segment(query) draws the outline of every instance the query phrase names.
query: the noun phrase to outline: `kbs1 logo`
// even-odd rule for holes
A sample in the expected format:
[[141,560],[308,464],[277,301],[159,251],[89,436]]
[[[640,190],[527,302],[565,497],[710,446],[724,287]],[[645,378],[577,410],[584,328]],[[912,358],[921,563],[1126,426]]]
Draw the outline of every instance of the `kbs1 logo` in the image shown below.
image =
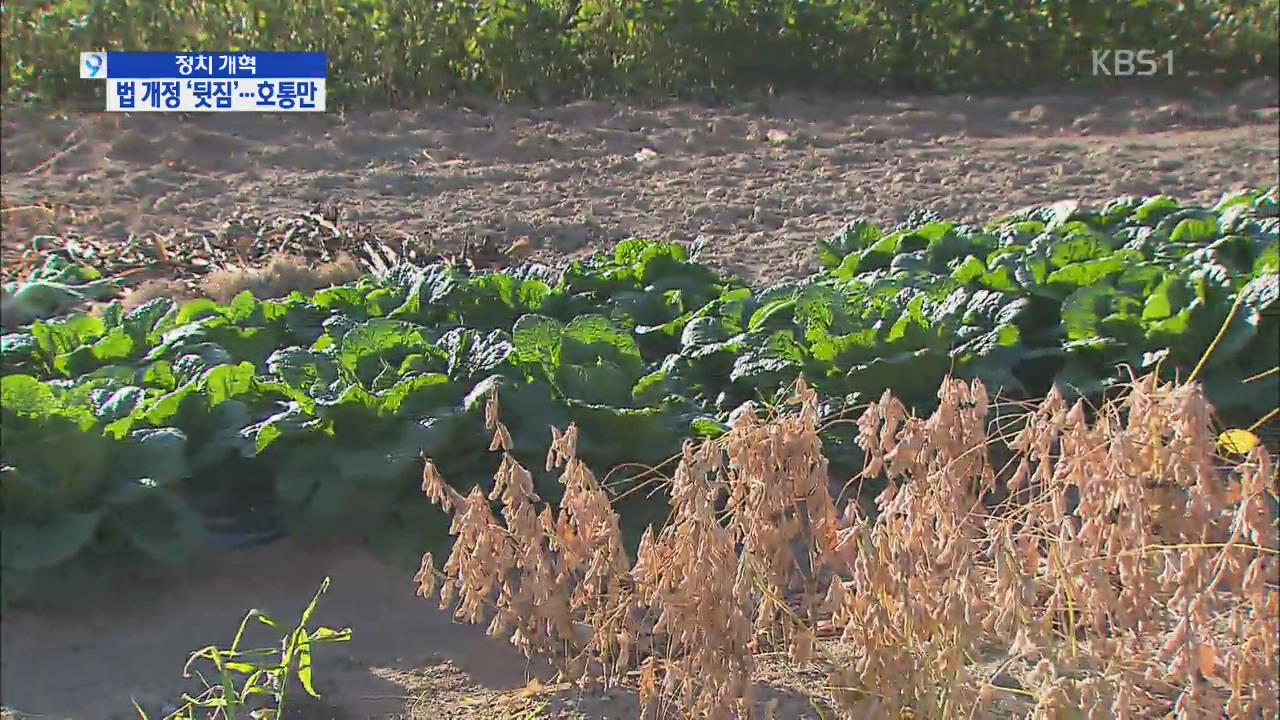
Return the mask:
[[1172,50],[1160,54],[1150,49],[1093,49],[1092,54],[1092,74],[1096,77],[1152,77],[1157,75],[1174,76],[1174,58]]

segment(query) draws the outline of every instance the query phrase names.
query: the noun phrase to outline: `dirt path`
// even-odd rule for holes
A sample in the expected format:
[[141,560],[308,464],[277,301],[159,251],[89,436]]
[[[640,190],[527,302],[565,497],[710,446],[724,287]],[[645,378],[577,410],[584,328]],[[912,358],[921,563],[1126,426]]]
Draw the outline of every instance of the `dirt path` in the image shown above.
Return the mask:
[[[316,675],[323,701],[306,705],[305,717],[316,720],[350,720],[370,718],[479,718],[496,701],[495,694],[525,687],[530,673],[538,671],[503,643],[484,637],[481,629],[455,623],[432,602],[415,596],[410,574],[384,565],[359,547],[343,546],[304,548],[285,542],[243,553],[206,557],[186,570],[100,599],[89,613],[82,606],[6,612],[3,619],[2,704],[43,720],[96,720],[137,718],[130,710],[130,697],[136,697],[149,709],[160,707],[187,687],[180,676],[188,653],[210,643],[228,647],[246,610],[257,607],[283,622],[294,621],[326,575],[334,579],[315,616],[315,624],[354,628],[351,642],[325,646],[316,651]],[[269,645],[273,638],[258,633],[246,647]]]
[[7,109],[3,120],[4,244],[7,265],[38,232],[114,241],[193,232],[217,242],[221,223],[237,211],[265,217],[308,210],[317,202],[338,203],[347,219],[370,226],[384,237],[410,237],[445,248],[485,237],[504,243],[528,235],[540,261],[575,256],[633,234],[681,241],[707,236],[713,261],[756,282],[800,275],[812,266],[812,242],[858,214],[892,225],[917,206],[972,221],[1028,204],[1074,196],[1097,200],[1124,194],[1166,192],[1183,199],[1210,202],[1225,188],[1275,183],[1280,172],[1276,84],[1253,81],[1232,94],[1187,96],[1072,94],[996,98],[926,97],[890,100],[772,99],[723,109],[677,104],[647,109],[591,102],[543,110],[497,107],[474,111],[438,108],[315,117],[95,115],[55,118]]
[[[6,611],[0,621],[0,705],[16,711],[15,720],[138,720],[130,701],[135,697],[151,713],[191,687],[180,678],[188,653],[210,644],[228,647],[246,610],[257,607],[283,623],[294,622],[325,576],[333,578],[313,620],[313,626],[352,627],[352,641],[316,649],[315,674],[321,701],[301,697],[294,720],[488,720],[518,717],[540,707],[540,720],[630,720],[638,716],[635,695],[626,691],[588,692],[555,684],[546,666],[529,663],[506,643],[483,636],[483,628],[456,623],[432,601],[416,597],[411,572],[387,566],[361,547],[335,544],[302,548],[288,541],[240,553],[209,555],[181,570],[118,586],[110,595],[55,607]],[[761,686],[762,702],[778,696],[783,717],[812,717],[807,702],[783,686]],[[274,636],[250,633],[245,648],[271,646]]]

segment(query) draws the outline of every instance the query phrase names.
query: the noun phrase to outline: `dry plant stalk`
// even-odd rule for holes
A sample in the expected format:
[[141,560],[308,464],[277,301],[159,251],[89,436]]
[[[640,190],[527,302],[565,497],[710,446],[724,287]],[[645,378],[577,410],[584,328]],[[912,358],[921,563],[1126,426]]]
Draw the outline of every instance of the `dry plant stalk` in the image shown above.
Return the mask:
[[557,513],[540,502],[530,473],[516,462],[495,394],[486,405],[486,426],[503,457],[492,492],[458,493],[427,462],[422,490],[454,516],[455,544],[441,572],[428,554],[416,579],[424,597],[440,590],[441,604],[471,623],[491,615],[489,630],[526,651],[555,658],[568,678],[611,682],[635,667],[644,713],[673,708],[693,717],[753,716],[752,681],[758,652],[782,649],[796,665],[818,664],[830,674],[824,699],[848,717],[978,717],[999,709],[1034,718],[1275,717],[1280,711],[1280,601],[1275,467],[1263,446],[1230,464],[1216,454],[1209,408],[1198,386],[1161,384],[1150,377],[1135,382],[1127,395],[1093,412],[1054,393],[1027,415],[1009,445],[1017,453],[1008,473],[991,465],[990,401],[982,384],[948,380],[939,388],[939,408],[928,418],[914,418],[888,392],[859,419],[859,443],[868,457],[863,477],[889,480],[870,516],[850,502],[841,512],[832,497],[819,434],[818,396],[799,381],[793,401],[799,410],[764,422],[749,410],[718,440],[686,445],[670,487],[672,514],[664,528],[646,530],[633,563],[624,550],[617,516],[595,476],[575,455],[578,428],[554,429],[546,470],[558,469],[565,491]]

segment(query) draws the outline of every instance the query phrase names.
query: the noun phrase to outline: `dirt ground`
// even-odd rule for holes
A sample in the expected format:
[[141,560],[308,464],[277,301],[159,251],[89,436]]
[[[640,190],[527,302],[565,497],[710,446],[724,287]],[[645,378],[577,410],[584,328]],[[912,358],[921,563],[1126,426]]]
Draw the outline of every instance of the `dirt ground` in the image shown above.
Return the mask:
[[[228,647],[247,609],[258,608],[285,624],[295,621],[326,575],[333,583],[321,601],[312,626],[352,627],[352,641],[316,647],[315,674],[322,701],[306,701],[298,691],[295,720],[462,719],[477,720],[508,716],[548,703],[541,717],[635,718],[634,698],[596,694],[589,697],[575,690],[531,692],[528,681],[536,676],[551,684],[544,667],[532,665],[503,642],[484,637],[483,629],[456,623],[433,602],[416,596],[411,574],[389,567],[357,546],[335,545],[302,548],[287,541],[243,553],[210,555],[173,574],[152,576],[93,601],[91,610],[78,601],[47,608],[6,611],[0,622],[3,643],[0,666],[1,704],[33,720],[136,720],[130,701],[134,697],[151,713],[191,687],[180,677],[187,654],[208,644]],[[263,633],[251,634],[245,648],[270,646],[275,638]]]
[[[1260,82],[1226,94],[1173,96],[1070,93],[1002,98],[920,97],[891,100],[771,99],[719,109],[678,103],[649,109],[591,102],[555,108],[423,109],[316,117],[87,115],[56,117],[6,107],[3,118],[3,279],[11,279],[33,235],[49,234],[108,243],[184,234],[219,243],[223,221],[231,214],[288,215],[328,202],[384,237],[403,236],[444,248],[487,237],[504,243],[528,236],[536,260],[578,256],[630,235],[687,241],[706,236],[712,261],[757,283],[798,276],[813,268],[812,242],[861,214],[892,225],[914,208],[930,208],[948,217],[978,220],[1031,203],[1165,192],[1187,201],[1213,202],[1223,190],[1276,183],[1280,170],[1276,83]],[[212,556],[176,575],[96,598],[93,610],[6,611],[2,620],[0,704],[49,720],[131,718],[130,695],[152,703],[173,695],[188,651],[209,643],[228,643],[246,609],[255,606],[286,619],[296,616],[326,574],[334,579],[316,620],[354,628],[352,642],[318,649],[316,672],[325,701],[305,709],[307,719],[514,717],[547,701],[542,717],[635,717],[634,695],[537,691],[527,680],[547,675],[478,628],[455,624],[432,603],[415,597],[409,573],[383,565],[363,550],[347,546],[302,548],[287,542],[243,553]],[[784,717],[812,716],[807,704],[779,682]]]
[[321,203],[339,206],[346,220],[371,228],[378,236],[446,248],[489,238],[504,245],[526,236],[535,261],[578,256],[631,235],[685,241],[705,236],[710,260],[757,283],[802,275],[814,266],[813,242],[860,214],[893,225],[915,208],[929,208],[954,219],[981,220],[1025,205],[1072,197],[1099,200],[1121,195],[1166,192],[1188,201],[1212,202],[1222,190],[1277,182],[1277,84],[1255,80],[1230,93],[1144,94],[1065,93],[1016,97],[912,97],[893,100],[772,98],[717,109],[680,103],[642,109],[593,101],[547,109],[504,107],[402,110],[312,116],[95,114],[55,117],[7,108],[3,119],[3,240],[5,276],[36,233],[114,243],[198,235],[202,242],[227,242],[223,224],[233,213],[270,217],[302,213]]

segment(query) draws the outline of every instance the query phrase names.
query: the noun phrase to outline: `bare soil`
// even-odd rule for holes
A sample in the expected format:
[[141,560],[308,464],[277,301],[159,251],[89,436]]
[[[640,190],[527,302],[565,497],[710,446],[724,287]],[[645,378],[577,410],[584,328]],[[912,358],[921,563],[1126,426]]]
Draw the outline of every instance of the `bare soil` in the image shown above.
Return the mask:
[[486,240],[505,246],[525,237],[533,260],[550,261],[579,256],[631,235],[681,241],[706,237],[711,261],[758,284],[803,275],[814,266],[814,242],[859,215],[892,225],[916,208],[930,209],[950,218],[978,221],[1022,206],[1072,197],[1098,201],[1125,194],[1168,193],[1186,201],[1214,202],[1223,190],[1274,183],[1278,176],[1277,84],[1261,80],[1229,93],[1107,95],[1096,91],[1015,97],[932,96],[893,99],[770,98],[726,108],[678,104],[644,107],[589,102],[544,109],[503,106],[401,110],[316,116],[87,114],[60,117],[7,108],[3,120],[4,277],[9,280],[33,235],[46,234],[107,243],[199,235],[202,243],[230,242],[223,223],[234,214],[265,218],[302,213],[322,204],[340,207],[344,218],[383,237],[444,250]]
[[[1213,202],[1223,190],[1276,183],[1280,170],[1276,83],[1261,82],[1219,95],[1063,93],[1020,97],[919,97],[888,100],[770,98],[729,108],[673,104],[650,108],[588,102],[548,109],[501,107],[401,110],[319,117],[56,115],[6,107],[3,118],[3,279],[16,277],[33,235],[46,234],[111,244],[184,234],[222,243],[224,219],[234,214],[295,215],[320,204],[341,205],[345,217],[385,237],[405,237],[441,249],[485,239],[505,244],[526,237],[537,261],[577,257],[630,235],[686,241],[705,236],[711,261],[757,284],[805,274],[813,267],[812,243],[859,214],[892,225],[916,207],[975,222],[1031,203],[1165,192],[1186,201]],[[92,600],[93,610],[54,607],[7,611],[2,620],[0,704],[48,720],[95,720],[132,717],[129,697],[156,704],[184,688],[180,670],[188,652],[211,643],[228,644],[245,610],[255,606],[286,620],[296,617],[326,574],[334,579],[316,621],[355,629],[352,642],[320,648],[315,667],[324,701],[305,705],[301,718],[510,718],[548,702],[540,718],[635,718],[635,695],[528,685],[532,677],[551,683],[545,670],[414,596],[411,573],[385,565],[351,545],[304,548],[285,542],[245,553],[214,555],[162,580],[134,583]],[[816,716],[793,686],[805,680],[779,670],[766,689],[783,700],[778,717]]]
[[[292,692],[293,720],[489,720],[502,717],[568,720],[637,718],[638,706],[633,690],[584,690],[556,682],[546,665],[527,661],[505,642],[486,637],[481,627],[457,623],[433,601],[417,597],[412,573],[386,565],[367,550],[351,544],[299,545],[287,540],[252,551],[209,553],[182,569],[117,582],[112,592],[96,598],[68,598],[53,605],[7,610],[0,620],[0,704],[14,712],[14,720],[138,720],[131,703],[134,698],[156,719],[157,711],[198,686],[182,679],[182,668],[190,652],[211,644],[228,648],[245,613],[255,607],[290,628],[327,575],[333,583],[321,600],[310,627],[353,628],[350,642],[316,646],[314,671],[321,700],[312,700],[296,687]],[[759,688],[762,702],[778,697],[780,718],[818,717],[782,675]],[[277,637],[262,629],[248,634],[243,648],[271,647]]]

